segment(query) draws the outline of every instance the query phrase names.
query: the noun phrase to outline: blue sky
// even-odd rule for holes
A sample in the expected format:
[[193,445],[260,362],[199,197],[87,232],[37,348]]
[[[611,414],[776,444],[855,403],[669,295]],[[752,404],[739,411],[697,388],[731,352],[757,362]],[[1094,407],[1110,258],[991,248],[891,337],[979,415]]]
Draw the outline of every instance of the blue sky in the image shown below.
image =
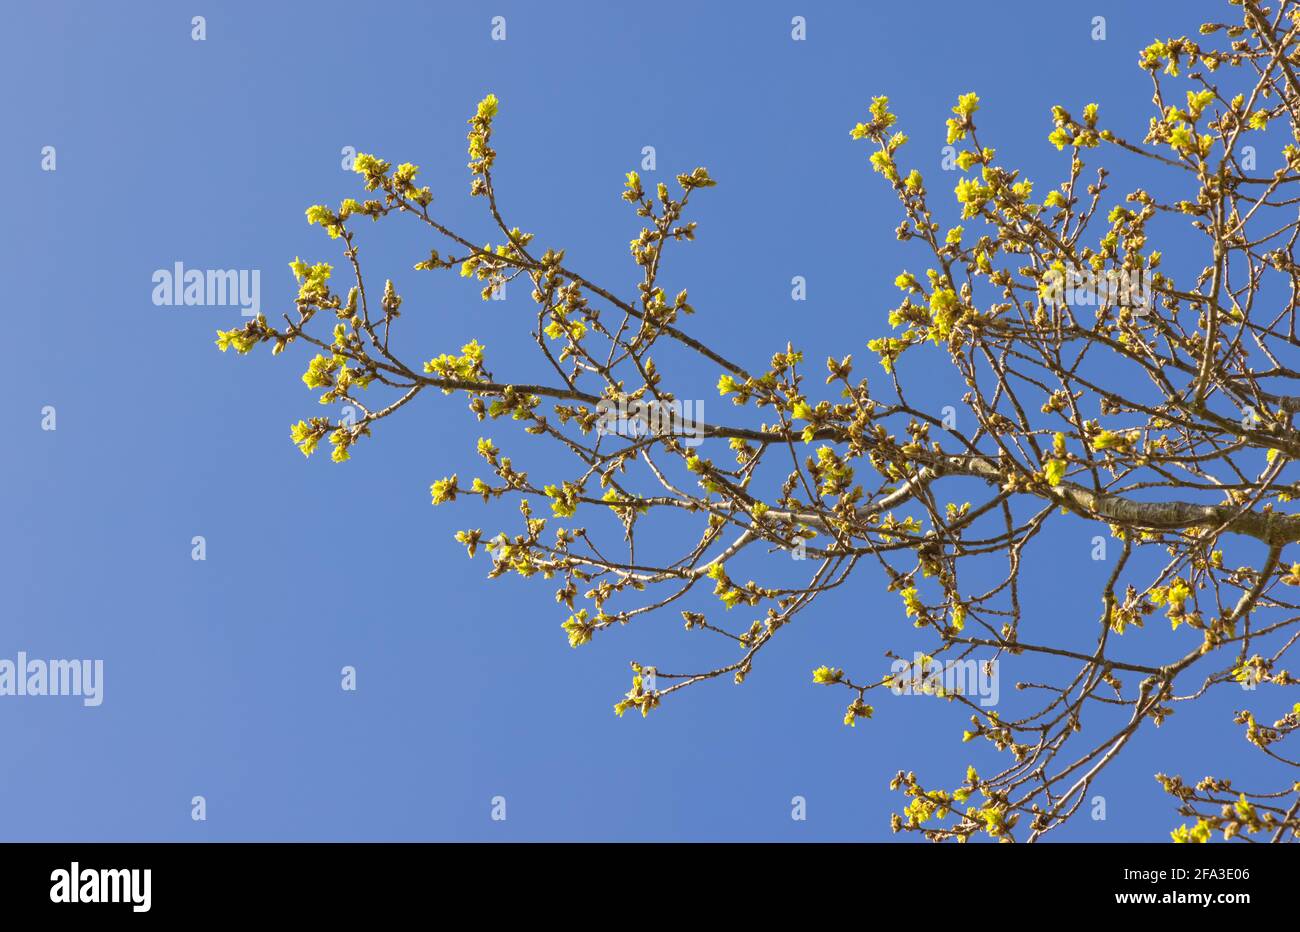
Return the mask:
[[[571,650],[548,583],[483,579],[487,564],[467,561],[453,531],[494,523],[473,501],[432,509],[428,483],[453,471],[472,476],[480,427],[457,400],[429,398],[383,425],[346,465],[303,459],[288,440],[288,424],[320,412],[298,378],[304,360],[218,354],[213,332],[241,323],[238,308],[154,306],[151,274],[168,267],[261,269],[263,308],[277,317],[296,293],[287,261],[339,258],[302,210],[360,192],[340,163],[343,146],[419,164],[441,217],[486,239],[481,203],[467,197],[465,121],[485,92],[499,95],[497,188],[509,218],[598,279],[631,290],[634,217],[618,196],[623,177],[655,145],[659,179],[705,164],[720,184],[696,198],[697,242],[672,257],[669,289],[690,287],[696,334],[758,364],[793,339],[813,359],[864,351],[897,298],[891,281],[911,257],[894,236],[897,204],[847,133],[875,94],[889,94],[921,166],[937,172],[944,121],[959,92],[980,93],[980,138],[1035,177],[1059,173],[1062,158],[1046,142],[1050,105],[1100,101],[1113,124],[1141,137],[1151,94],[1135,52],[1156,36],[1192,33],[1218,4],[995,4],[983,15],[967,4],[685,3],[100,4],[63,2],[7,6],[1,168],[12,185],[2,241],[10,289],[6,453],[0,460],[0,574],[6,595],[0,654],[104,659],[104,705],[50,698],[0,700],[0,835],[8,839],[161,840],[848,840],[889,838],[888,815],[904,805],[885,785],[900,766],[942,785],[997,758],[961,742],[962,710],[915,697],[879,701],[874,721],[843,728],[841,697],[809,683],[815,665],[874,668],[886,648],[911,649],[912,630],[872,569],[798,620],[740,688],[723,681],[690,691],[645,720],[611,714],[634,659],[688,667],[723,657],[668,612]],[[1150,775],[1159,768],[1198,778],[1223,762],[1212,741],[1239,747],[1228,695],[1209,717],[1178,715],[1126,751],[1101,782],[1108,820],[1078,819],[1059,836],[1079,840],[1162,840],[1179,820]],[[391,224],[363,230],[368,258],[388,264],[406,298],[403,322],[425,358],[479,337],[506,364],[534,365],[510,313],[530,314],[522,288],[500,308],[455,283],[417,284],[408,269],[433,244]],[[1064,625],[1096,619],[1095,591],[1107,568],[1088,559],[1090,527],[1062,529],[1029,575],[1026,600]],[[961,394],[939,355],[919,398],[937,409]],[[1248,755],[1231,755],[1242,779],[1276,775]],[[807,302],[790,302],[792,276],[808,280]],[[807,41],[790,40],[791,16],[807,17]],[[358,669],[357,692],[340,690],[342,666]],[[57,147],[57,171],[40,170],[43,146]],[[206,16],[207,40],[191,40],[191,16]],[[790,819],[792,796],[807,798],[807,821]],[[505,796],[508,819],[490,820],[490,799]],[[45,405],[57,408],[57,431],[39,429]],[[494,15],[506,17],[507,41],[489,38]],[[190,819],[194,795],[206,797],[207,821]],[[191,560],[193,536],[206,537],[207,560]],[[1107,17],[1106,41],[1089,38],[1096,15]],[[716,372],[696,372],[710,405]]]

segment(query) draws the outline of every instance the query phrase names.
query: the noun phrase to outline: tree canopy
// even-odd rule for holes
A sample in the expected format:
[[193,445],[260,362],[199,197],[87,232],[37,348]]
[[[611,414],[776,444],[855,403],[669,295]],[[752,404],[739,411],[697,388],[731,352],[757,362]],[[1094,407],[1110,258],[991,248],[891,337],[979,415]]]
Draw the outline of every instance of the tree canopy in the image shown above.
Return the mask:
[[[631,687],[614,708],[646,715],[688,688],[719,678],[742,682],[791,621],[829,590],[881,584],[898,600],[897,614],[931,639],[918,670],[844,670],[830,656],[811,681],[841,693],[847,726],[873,716],[873,698],[951,660],[997,663],[1010,672],[1028,655],[1050,658],[1067,673],[1054,682],[1016,682],[1037,705],[1013,718],[926,678],[921,688],[964,708],[965,740],[991,742],[1007,762],[997,774],[966,770],[943,784],[900,770],[892,785],[906,797],[892,827],[938,839],[1039,840],[1078,813],[1105,767],[1132,741],[1215,690],[1236,689],[1249,704],[1234,719],[1254,752],[1299,769],[1282,743],[1300,728],[1300,703],[1284,699],[1297,681],[1282,665],[1300,634],[1300,564],[1288,560],[1300,536],[1295,390],[1300,226],[1300,4],[1228,3],[1231,20],[1147,45],[1137,63],[1151,77],[1153,112],[1143,139],[1108,128],[1098,102],[1053,107],[1046,143],[1061,153],[1060,177],[1037,184],[1003,162],[978,131],[980,97],[963,93],[946,118],[956,172],[931,174],[909,166],[907,142],[887,97],[875,97],[851,133],[897,198],[901,298],[863,338],[868,364],[847,355],[815,364],[784,339],[767,362],[738,358],[691,335],[691,299],[660,286],[663,264],[694,238],[696,202],[716,182],[704,167],[652,186],[630,171],[621,194],[641,226],[631,245],[635,284],[598,282],[506,220],[494,180],[497,97],[485,96],[469,121],[470,191],[491,217],[498,241],[483,246],[445,224],[412,165],[360,154],[354,163],[366,196],[306,211],[343,252],[343,276],[327,261],[290,263],[300,287],[293,312],[218,333],[222,351],[306,344],[314,352],[302,379],[324,405],[351,404],[360,418],[309,417],[292,426],[292,441],[308,456],[325,440],[337,462],[423,392],[460,397],[484,424],[548,439],[571,458],[568,477],[534,478],[492,438],[477,442],[485,477],[434,480],[431,501],[519,499],[520,523],[495,533],[472,527],[456,534],[471,558],[486,553],[492,578],[512,573],[551,581],[573,647],[654,613],[679,611],[688,630],[714,640],[713,660],[688,673],[634,663]],[[359,221],[400,217],[419,226],[437,245],[415,269],[473,279],[484,300],[514,281],[530,287],[536,313],[524,319],[550,378],[521,380],[495,373],[480,342],[422,359],[400,342],[401,295],[362,273]],[[1300,771],[1288,785],[1239,789],[1228,775],[1193,781],[1156,774],[1173,803],[1174,841],[1300,839]],[[1054,619],[1022,612],[1022,564],[1056,521],[1088,522],[1110,553],[1106,583]],[[943,357],[966,385],[959,418],[924,408],[908,392]],[[656,365],[669,350],[714,377],[728,417],[698,419],[682,396],[681,364]],[[670,559],[637,550],[638,530],[663,517],[695,527]],[[1178,650],[1152,660],[1142,628],[1159,622],[1181,634]],[[1104,160],[1132,160],[1152,183],[1117,190]],[[772,578],[742,579],[731,567],[754,552],[767,552]],[[685,596],[702,588],[717,597],[717,611],[681,610]],[[610,536],[588,515],[613,513],[623,532]],[[1092,643],[1080,651],[1060,631],[1067,625]],[[1266,144],[1280,126],[1290,137],[1280,153]],[[787,583],[793,552],[805,578]]]

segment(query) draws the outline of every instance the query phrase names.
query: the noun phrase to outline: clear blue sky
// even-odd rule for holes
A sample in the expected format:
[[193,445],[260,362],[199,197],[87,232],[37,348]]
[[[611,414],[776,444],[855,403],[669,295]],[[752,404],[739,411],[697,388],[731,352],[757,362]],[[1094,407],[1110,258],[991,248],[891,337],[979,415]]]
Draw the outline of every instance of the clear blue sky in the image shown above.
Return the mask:
[[[1061,159],[1047,143],[1049,105],[1100,101],[1111,121],[1142,136],[1150,81],[1135,65],[1137,49],[1158,35],[1192,33],[1214,3],[989,4],[784,3],[498,3],[23,3],[5,7],[1,167],[11,186],[2,239],[7,281],[6,432],[0,467],[0,654],[104,659],[104,705],[89,710],[73,699],[0,699],[0,836],[10,839],[516,839],[881,840],[902,800],[885,786],[899,766],[951,787],[969,762],[990,769],[998,757],[958,741],[966,717],[959,708],[918,698],[878,699],[876,720],[845,729],[841,694],[813,687],[808,673],[821,663],[885,672],[884,649],[911,650],[912,631],[872,570],[792,625],[741,688],[724,681],[690,691],[646,720],[612,715],[632,658],[689,668],[727,655],[683,633],[675,611],[569,649],[549,583],[492,581],[451,537],[457,528],[494,525],[473,501],[430,508],[428,483],[451,472],[474,475],[476,424],[459,401],[429,398],[388,423],[343,466],[303,458],[288,441],[288,425],[320,410],[298,379],[304,361],[218,354],[213,331],[241,323],[236,308],[153,306],[151,273],[170,267],[261,269],[263,308],[278,317],[296,290],[285,264],[296,255],[338,262],[333,246],[303,220],[304,207],[358,194],[359,184],[339,167],[344,145],[419,164],[443,217],[482,231],[464,168],[465,119],[487,91],[500,96],[498,189],[512,221],[561,247],[594,278],[632,287],[626,244],[636,226],[617,193],[647,144],[658,149],[658,180],[703,163],[721,183],[698,198],[699,239],[669,266],[673,288],[690,287],[697,333],[756,364],[794,338],[813,360],[854,351],[885,331],[896,272],[920,261],[894,239],[895,201],[847,134],[875,94],[889,94],[925,170],[937,172],[944,120],[959,92],[979,92],[981,138],[1037,178]],[[1077,819],[1062,839],[1164,839],[1178,819],[1150,775],[1161,767],[1196,779],[1221,763],[1203,738],[1241,745],[1227,695],[1210,718],[1178,715],[1126,752],[1101,781],[1108,820]],[[511,359],[510,314],[528,314],[521,288],[502,309],[454,287],[422,294],[413,283],[403,310],[426,358],[478,337]],[[1090,527],[1063,530],[1033,572],[1025,599],[1062,626],[1094,624],[1096,583],[1108,569],[1088,559]],[[377,233],[368,256],[390,255],[395,276],[431,246],[406,225],[402,236]],[[925,402],[956,405],[959,393],[938,354]],[[1237,776],[1266,775],[1246,753],[1232,758]],[[807,303],[789,301],[793,275],[808,279]],[[790,18],[807,17],[808,41],[790,41]],[[507,41],[490,41],[491,16],[507,17]],[[357,692],[339,689],[344,664],[358,668]],[[57,172],[40,171],[41,147],[56,146]],[[1093,15],[1107,16],[1107,41],[1089,39]],[[207,822],[190,820],[192,796],[207,797]],[[207,41],[191,41],[191,16],[206,16]],[[791,821],[792,796],[807,798],[808,821]],[[494,795],[507,797],[507,821],[489,820]],[[207,561],[190,560],[192,536],[207,538]],[[57,431],[39,429],[44,405],[57,407]]]

